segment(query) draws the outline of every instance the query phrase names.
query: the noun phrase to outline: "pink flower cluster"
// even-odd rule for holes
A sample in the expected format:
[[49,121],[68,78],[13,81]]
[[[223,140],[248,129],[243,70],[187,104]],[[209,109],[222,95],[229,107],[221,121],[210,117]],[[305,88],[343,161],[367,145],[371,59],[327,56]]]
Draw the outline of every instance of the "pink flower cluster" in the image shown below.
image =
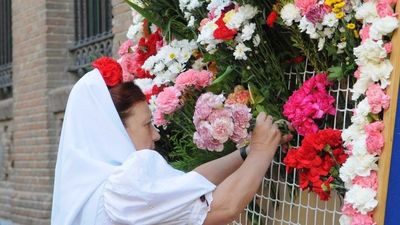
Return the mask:
[[352,217],[351,225],[366,225],[371,224],[371,225],[375,224],[372,217],[372,213],[366,214],[367,215],[362,214],[352,207],[351,204],[345,203],[342,208],[342,212],[344,215]]
[[234,142],[239,144],[245,141],[248,136],[247,128],[251,125],[249,122],[251,118],[250,108],[242,104],[224,104],[225,99],[222,95],[218,95],[208,92],[201,95],[197,100],[193,120],[196,130],[193,137],[194,143],[201,149],[206,149],[212,151],[223,151],[224,143],[230,139]]
[[384,128],[384,126],[383,121],[376,121],[365,126],[365,130],[367,135],[366,141],[367,147],[367,149],[370,154],[377,155],[381,154],[384,143],[384,137],[382,133]]
[[179,98],[182,94],[178,89],[173,86],[169,87],[167,87],[163,89],[163,91],[159,93],[155,102],[156,104],[156,109],[154,113],[153,114],[154,123],[158,126],[167,124],[167,122],[164,117],[165,114],[171,114],[176,111],[176,110],[180,105],[180,100]]
[[371,111],[373,114],[377,114],[381,112],[382,108],[386,110],[389,106],[390,101],[390,97],[384,93],[384,92],[378,84],[373,84],[369,86],[368,89],[366,93],[368,101],[369,106],[370,104]]
[[298,90],[295,91],[285,104],[283,108],[283,113],[288,119],[299,134],[304,136],[309,133],[316,133],[319,129],[317,125],[314,121],[314,119],[319,119],[323,118],[327,114],[334,115],[336,111],[334,105],[335,99],[330,95],[326,89],[332,83],[328,81],[326,74],[319,74],[304,82],[303,86]]
[[198,89],[204,88],[210,85],[212,80],[213,75],[210,71],[204,70],[198,71],[191,69],[188,70],[178,75],[175,82],[175,86],[178,90],[183,91],[185,88],[190,87],[194,87]]

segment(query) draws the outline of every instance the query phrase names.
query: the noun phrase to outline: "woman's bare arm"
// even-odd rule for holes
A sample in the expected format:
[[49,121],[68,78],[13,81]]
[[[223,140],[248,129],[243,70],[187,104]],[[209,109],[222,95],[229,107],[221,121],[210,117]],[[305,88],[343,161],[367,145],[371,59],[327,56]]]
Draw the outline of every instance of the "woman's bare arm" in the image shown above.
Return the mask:
[[268,116],[267,119],[265,113],[261,113],[257,118],[257,123],[253,133],[250,146],[251,150],[245,162],[234,172],[219,184],[213,194],[213,201],[211,205],[211,210],[208,214],[205,221],[204,225],[213,225],[226,224],[234,220],[251,200],[258,189],[274,155],[279,143],[281,139],[281,134],[276,124],[272,124],[272,117]]

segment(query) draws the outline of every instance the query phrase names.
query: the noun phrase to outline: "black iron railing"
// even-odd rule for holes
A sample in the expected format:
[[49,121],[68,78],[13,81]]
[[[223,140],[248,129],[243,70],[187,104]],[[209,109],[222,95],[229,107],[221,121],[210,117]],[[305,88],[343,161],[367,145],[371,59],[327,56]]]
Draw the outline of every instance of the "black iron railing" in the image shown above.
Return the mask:
[[70,71],[75,73],[80,76],[86,73],[91,68],[90,63],[95,59],[101,56],[111,56],[112,52],[112,41],[113,35],[111,30],[112,28],[112,23],[111,0],[75,0],[75,40],[74,44],[69,50],[74,54],[75,58],[74,65],[70,66]]
[[10,97],[12,94],[12,39],[11,6],[11,0],[0,0],[0,99],[4,99]]

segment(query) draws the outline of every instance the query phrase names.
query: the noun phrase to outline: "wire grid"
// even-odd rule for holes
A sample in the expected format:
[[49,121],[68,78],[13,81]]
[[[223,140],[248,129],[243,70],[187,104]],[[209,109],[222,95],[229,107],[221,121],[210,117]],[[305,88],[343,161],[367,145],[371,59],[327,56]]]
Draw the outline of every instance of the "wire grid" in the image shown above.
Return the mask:
[[[342,198],[335,192],[331,192],[331,199],[328,201],[321,201],[318,196],[307,191],[301,191],[295,181],[297,177],[296,171],[289,174],[285,173],[284,177],[279,177],[279,172],[285,169],[283,162],[283,155],[279,148],[277,155],[279,160],[272,161],[270,168],[263,180],[258,192],[254,197],[252,202],[247,206],[245,210],[233,224],[253,225],[257,224],[270,225],[335,225],[340,223],[338,221],[341,214]],[[350,87],[354,86],[352,80],[350,76],[340,82],[335,82],[329,93],[336,98],[336,114],[333,116],[327,116],[325,120],[325,126],[331,127],[335,129],[342,129],[346,128],[350,125],[352,112],[354,104],[351,100],[351,96]],[[294,71],[293,66],[286,74],[288,85],[289,90],[295,90],[304,81],[316,74],[307,70],[307,61],[303,72]],[[298,147],[301,140],[299,136],[295,139]]]

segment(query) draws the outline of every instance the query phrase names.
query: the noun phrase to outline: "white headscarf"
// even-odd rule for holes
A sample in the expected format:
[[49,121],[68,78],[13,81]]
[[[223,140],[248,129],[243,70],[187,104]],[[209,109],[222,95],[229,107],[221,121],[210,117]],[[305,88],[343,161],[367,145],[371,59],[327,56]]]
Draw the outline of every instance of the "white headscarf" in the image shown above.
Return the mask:
[[[92,196],[101,194],[96,192],[113,171],[126,160],[128,156],[134,152],[135,148],[128,135],[116,110],[107,87],[99,71],[95,69],[85,75],[76,83],[71,92],[68,101],[64,118],[56,166],[52,214],[51,222],[53,225],[72,224],[80,223],[83,224],[94,224],[97,202],[99,198]],[[81,213],[82,207],[89,202],[93,207],[93,213]],[[79,179],[75,179],[78,175]]]

